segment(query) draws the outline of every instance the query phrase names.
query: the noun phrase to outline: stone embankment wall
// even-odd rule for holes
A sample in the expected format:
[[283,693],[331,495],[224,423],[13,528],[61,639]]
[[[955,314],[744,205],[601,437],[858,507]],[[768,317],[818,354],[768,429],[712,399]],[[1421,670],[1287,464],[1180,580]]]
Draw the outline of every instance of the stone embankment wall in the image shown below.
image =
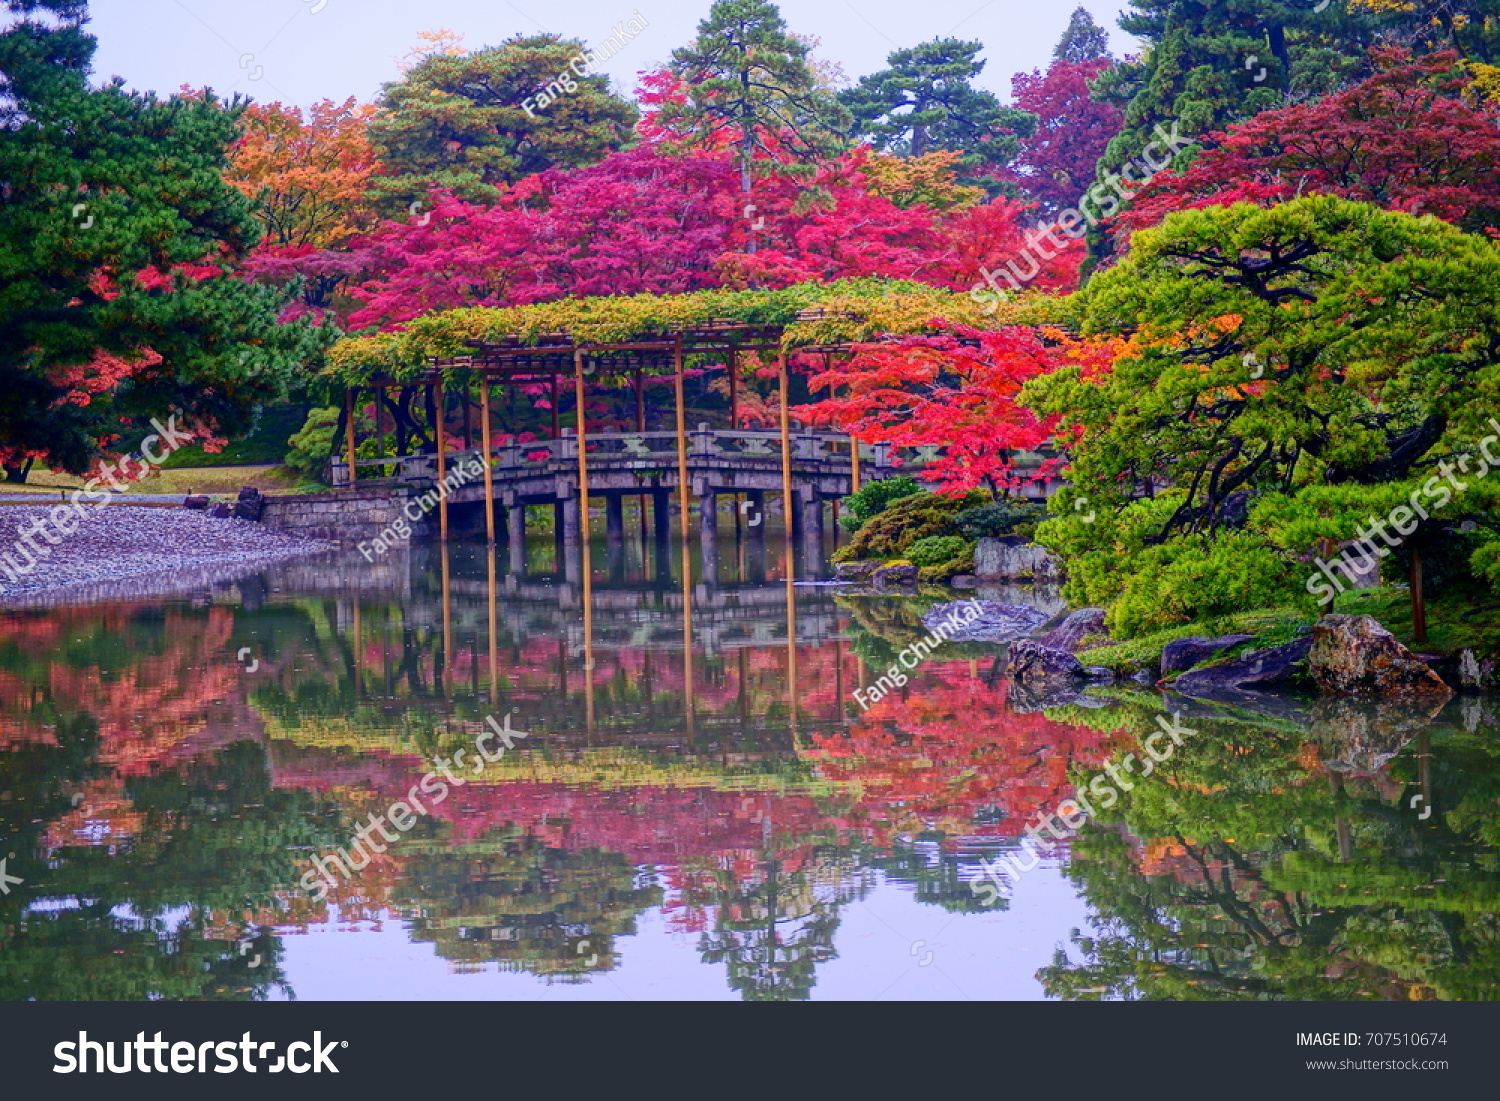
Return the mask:
[[[382,488],[364,492],[339,492],[265,498],[262,522],[272,529],[308,538],[349,545],[372,539],[405,517],[403,510],[413,493],[405,488]],[[425,535],[429,517],[410,525],[416,534]]]

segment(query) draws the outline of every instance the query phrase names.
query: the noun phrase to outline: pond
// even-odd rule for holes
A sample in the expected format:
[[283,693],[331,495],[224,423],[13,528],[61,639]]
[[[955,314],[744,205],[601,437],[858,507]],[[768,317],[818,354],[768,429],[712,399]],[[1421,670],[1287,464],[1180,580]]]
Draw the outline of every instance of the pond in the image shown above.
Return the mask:
[[[176,595],[134,596],[122,585],[88,603],[43,602],[3,612],[0,686],[0,999],[750,999],[1492,999],[1500,994],[1500,726],[1493,701],[1457,698],[1441,708],[1250,696],[1211,706],[1130,685],[1038,701],[1007,684],[997,645],[949,642],[914,658],[923,611],[946,597],[881,596],[784,583],[779,551],[731,541],[711,577],[682,577],[680,557],[635,546],[591,555],[589,592],[545,572],[550,548],[532,547],[531,574],[516,576],[481,544],[401,550],[371,563],[355,552],[298,560],[239,576],[185,579]],[[1144,769],[1026,867],[1025,830],[1133,754],[1138,767],[1163,721],[1190,732],[1160,766]],[[895,669],[907,679],[866,708],[855,696]],[[1052,610],[1056,594],[1023,594]]]

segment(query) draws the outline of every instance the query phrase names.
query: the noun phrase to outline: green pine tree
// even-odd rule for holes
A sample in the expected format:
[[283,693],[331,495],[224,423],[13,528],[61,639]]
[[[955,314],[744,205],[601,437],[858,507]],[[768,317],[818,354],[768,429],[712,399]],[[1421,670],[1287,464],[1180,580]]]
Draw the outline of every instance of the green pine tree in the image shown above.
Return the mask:
[[985,63],[976,59],[983,43],[949,38],[893,52],[888,59],[889,69],[862,78],[858,85],[839,96],[856,121],[858,135],[879,149],[916,158],[935,151],[953,151],[963,154],[962,164],[971,175],[986,165],[1004,166],[1018,153],[1021,139],[1035,132],[1036,116],[1003,105],[993,93],[973,87],[971,82],[982,70]]
[[1107,32],[1094,19],[1087,9],[1080,6],[1072,14],[1069,24],[1054,51],[1054,58],[1060,61],[1078,63],[1111,57]]
[[[404,215],[414,202],[425,201],[431,188],[444,188],[469,201],[493,200],[497,188],[546,169],[586,167],[629,143],[638,114],[634,105],[609,91],[607,75],[581,75],[569,64],[586,50],[582,42],[547,34],[509,39],[500,46],[461,55],[435,54],[420,61],[399,81],[385,85],[368,132],[390,175],[377,181],[371,191],[389,213]],[[601,52],[614,46],[601,44]]]
[[809,61],[809,46],[789,32],[776,5],[760,0],[716,0],[691,45],[674,50],[669,70],[689,87],[687,103],[666,105],[659,115],[660,124],[681,134],[688,143],[716,144],[728,139],[737,152],[742,191],[749,196],[758,152],[769,162],[786,157],[806,163],[839,150],[850,120],[835,97],[823,89]]

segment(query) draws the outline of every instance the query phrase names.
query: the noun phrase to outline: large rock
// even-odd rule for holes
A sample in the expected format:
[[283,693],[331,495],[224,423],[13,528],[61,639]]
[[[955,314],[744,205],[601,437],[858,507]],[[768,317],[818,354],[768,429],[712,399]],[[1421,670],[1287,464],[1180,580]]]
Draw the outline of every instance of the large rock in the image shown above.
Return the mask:
[[1252,640],[1252,635],[1232,635],[1213,638],[1195,636],[1174,640],[1166,644],[1162,653],[1160,667],[1161,675],[1166,676],[1185,671],[1241,643]]
[[981,579],[994,580],[1053,580],[1060,576],[1061,572],[1057,562],[1043,547],[1016,539],[980,538],[975,553],[975,575]]
[[1488,690],[1500,684],[1500,677],[1497,677],[1497,661],[1490,659],[1481,661],[1473,649],[1464,649],[1457,655],[1457,677],[1460,689],[1467,692]]
[[1022,683],[1079,681],[1086,679],[1087,675],[1078,659],[1072,653],[1047,647],[1031,640],[1019,640],[1010,644],[1006,671],[1010,677]]
[[1044,613],[1029,605],[1005,604],[981,600],[967,600],[936,605],[923,616],[923,626],[932,632],[941,624],[956,624],[956,629],[946,632],[950,641],[1005,643],[1025,637],[1048,619]]
[[1240,658],[1180,674],[1171,681],[1171,688],[1184,695],[1206,697],[1247,686],[1265,687],[1291,684],[1300,676],[1313,644],[1312,639],[1300,639],[1287,644],[1253,652]]
[[835,566],[835,577],[837,581],[859,583],[867,582],[880,566],[878,562],[870,561],[839,562]]
[[1392,695],[1431,694],[1451,695],[1451,691],[1437,674],[1396,639],[1372,617],[1363,615],[1330,615],[1322,618],[1314,627],[1309,669],[1319,688],[1326,692]]
[[264,498],[260,491],[252,487],[245,487],[240,491],[234,510],[234,514],[237,518],[250,521],[261,521],[264,504]]
[[1317,745],[1321,762],[1331,771],[1349,774],[1377,774],[1411,739],[1432,726],[1446,705],[1446,697],[1426,693],[1389,699],[1356,698],[1344,696],[1319,698],[1310,728],[1310,739]]
[[1080,644],[1085,637],[1107,633],[1104,624],[1106,611],[1100,608],[1085,608],[1070,613],[1059,623],[1034,639],[1037,644],[1075,654],[1080,648]]

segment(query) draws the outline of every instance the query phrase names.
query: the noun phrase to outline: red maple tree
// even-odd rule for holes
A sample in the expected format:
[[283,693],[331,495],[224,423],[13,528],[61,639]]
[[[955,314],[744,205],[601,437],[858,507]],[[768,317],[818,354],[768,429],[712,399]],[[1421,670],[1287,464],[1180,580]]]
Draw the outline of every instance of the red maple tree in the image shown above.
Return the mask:
[[818,373],[809,381],[811,390],[847,388],[846,395],[798,408],[797,417],[808,422],[831,425],[866,442],[908,446],[939,445],[940,457],[923,473],[945,493],[958,496],[983,485],[995,492],[1017,493],[1025,481],[1048,477],[1062,460],[1047,460],[1038,471],[1018,474],[1014,461],[1018,452],[1038,449],[1051,437],[1056,421],[1039,419],[1015,400],[1023,384],[1054,369],[1060,361],[1059,351],[1035,330],[1013,326],[990,332],[934,321],[932,327],[946,331],[854,346],[851,360],[845,365]]
[[1371,51],[1378,72],[1357,84],[1317,102],[1268,111],[1206,139],[1214,146],[1200,155],[1181,175],[1165,172],[1156,176],[1118,220],[1128,232],[1155,225],[1176,210],[1247,201],[1269,206],[1300,194],[1321,193],[1466,224],[1495,224],[1500,218],[1500,116],[1492,108],[1467,102],[1463,96],[1472,79],[1457,68],[1458,54],[1447,51],[1414,60],[1408,51],[1388,47]]

